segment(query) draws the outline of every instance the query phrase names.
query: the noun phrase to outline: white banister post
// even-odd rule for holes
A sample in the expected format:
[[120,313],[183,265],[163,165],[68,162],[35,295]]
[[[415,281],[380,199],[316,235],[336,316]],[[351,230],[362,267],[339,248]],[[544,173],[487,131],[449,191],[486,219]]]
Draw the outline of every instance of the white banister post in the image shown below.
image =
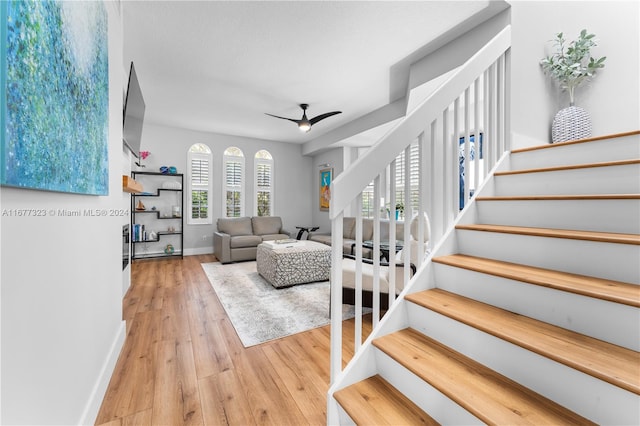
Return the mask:
[[474,148],[475,152],[474,159],[474,188],[476,192],[480,185],[480,158],[482,154],[480,149],[481,143],[481,130],[479,114],[480,112],[479,97],[480,89],[479,91],[480,80],[479,76],[474,82],[474,135]]
[[372,324],[375,329],[380,319],[380,234],[379,230],[380,226],[380,182],[381,178],[379,174],[374,181],[374,206],[373,229],[373,250],[372,254],[373,262],[373,305]]
[[419,201],[418,216],[418,254],[416,267],[418,268],[422,266],[423,254],[425,251],[425,230],[422,218],[426,213],[426,188],[427,184],[426,161],[426,147],[427,139],[424,130],[419,136],[418,141],[418,164],[419,188],[418,197]]
[[[436,205],[438,187],[436,184],[436,179],[442,181],[442,175],[437,175],[438,168],[436,159],[437,157],[438,145],[436,141],[437,135],[437,128],[438,122],[435,120],[431,123],[429,137],[427,141],[427,156],[426,165],[429,169],[427,174],[428,180],[426,187],[429,190],[427,210],[431,222],[437,218],[438,211]],[[430,232],[428,243],[431,244],[434,237]]]
[[356,258],[355,279],[355,311],[354,350],[354,354],[358,351],[362,343],[362,310],[363,306],[362,299],[362,192],[356,198],[356,225],[355,236],[356,240],[355,253]]
[[483,74],[483,118],[482,118],[484,133],[483,142],[483,154],[485,162],[485,166],[483,172],[483,180],[488,174],[489,170],[491,170],[488,154],[488,147],[487,143],[490,141],[492,136],[490,132],[489,115],[489,73],[486,69]]
[[[331,232],[332,247],[331,272],[331,304],[330,308],[331,316],[331,325],[330,342],[331,346],[330,355],[330,379],[332,384],[341,372],[342,364],[342,272],[343,222],[344,212],[339,212],[332,221]],[[331,188],[333,191],[333,183]]]
[[501,55],[497,62],[497,100],[498,136],[498,148],[496,152],[496,163],[506,148],[504,129],[505,102],[504,95],[505,82],[504,79],[504,55]]
[[442,122],[443,120],[442,133],[442,138],[441,142],[443,157],[443,170],[444,184],[442,190],[443,197],[441,206],[442,216],[441,228],[439,236],[443,235],[448,226],[452,203],[451,198],[455,196],[453,192],[454,188],[452,179],[453,173],[452,169],[454,160],[451,156],[450,143],[449,143],[451,131],[449,121],[449,114],[450,108],[447,108],[443,113]]
[[[464,176],[463,206],[466,206],[470,197],[469,169],[470,157],[470,150],[471,146],[470,139],[470,88],[466,87],[464,94],[464,162],[463,166]],[[458,139],[455,143],[459,143]]]
[[460,103],[460,99],[458,96],[454,102],[454,109],[453,132],[451,136],[451,152],[453,153],[452,162],[455,166],[452,172],[453,180],[453,190],[454,198],[452,216],[449,220],[448,226],[457,215],[459,211],[460,190],[459,173],[459,147],[458,140],[460,129],[460,120],[459,115]]
[[497,162],[499,158],[498,150],[500,137],[499,132],[499,125],[500,119],[498,115],[499,106],[498,105],[498,91],[497,87],[498,83],[497,78],[497,62],[491,66],[490,72],[492,85],[492,92],[491,96],[492,102],[492,109],[491,107],[492,118],[491,122],[493,138],[492,137],[491,151],[492,153],[491,164],[492,169]]
[[505,59],[505,118],[504,116],[505,129],[506,145],[505,147],[507,151],[511,150],[512,143],[511,128],[511,59],[511,50],[509,49],[504,53]]
[[403,285],[406,286],[410,278],[410,269],[409,262],[410,264],[411,245],[409,244],[410,238],[410,225],[412,214],[412,210],[410,194],[411,190],[410,183],[410,161],[411,143],[405,148],[404,155],[404,201],[403,199],[404,207],[404,246],[403,250],[404,256]]
[[[395,206],[396,198],[396,158],[391,163],[389,177],[389,200],[390,204],[389,215],[389,238],[391,246],[389,248],[389,253],[395,253],[396,243],[397,238],[396,231]],[[396,279],[395,269],[396,261],[395,256],[390,255],[389,264],[390,271],[389,278],[389,292],[388,301],[390,307],[395,299]]]

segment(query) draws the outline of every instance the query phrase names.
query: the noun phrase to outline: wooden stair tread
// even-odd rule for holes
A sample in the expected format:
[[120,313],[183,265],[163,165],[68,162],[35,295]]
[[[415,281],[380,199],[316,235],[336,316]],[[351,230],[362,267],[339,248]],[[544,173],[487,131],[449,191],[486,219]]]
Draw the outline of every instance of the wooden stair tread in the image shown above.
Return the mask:
[[629,136],[640,135],[640,130],[633,130],[635,131],[623,132],[619,133],[588,138],[550,144],[547,144],[529,147],[511,150],[512,154],[538,150],[552,149],[575,144],[586,143],[590,142]]
[[590,421],[479,363],[410,328],[409,328],[374,339],[373,344],[429,384],[487,424],[592,424]]
[[433,262],[439,263],[487,274],[503,277],[537,285],[600,299],[628,305],[640,308],[640,286],[628,283],[569,273],[519,264],[490,259],[459,254],[455,254],[433,258]]
[[503,171],[494,173],[494,176],[503,176],[521,174],[532,173],[549,172],[567,170],[572,170],[588,168],[602,167],[619,166],[636,164],[640,164],[640,159],[632,159],[630,160],[621,160],[601,162],[570,165],[539,168],[526,169]]
[[518,196],[490,196],[476,197],[476,201],[523,201],[546,200],[566,200],[570,201],[577,200],[621,200],[619,199],[627,200],[632,199],[630,200],[640,199],[640,194],[585,194],[581,195],[540,195]]
[[478,224],[468,224],[466,225],[457,225],[455,229],[478,231],[493,232],[545,237],[572,239],[625,244],[640,245],[640,234],[631,234],[600,232],[591,231],[569,230],[542,228],[500,225]]
[[552,325],[439,289],[432,289],[407,295],[407,300],[536,353],[634,393],[640,394],[640,353]]
[[357,425],[440,425],[436,421],[380,376],[376,375],[335,392],[334,397]]

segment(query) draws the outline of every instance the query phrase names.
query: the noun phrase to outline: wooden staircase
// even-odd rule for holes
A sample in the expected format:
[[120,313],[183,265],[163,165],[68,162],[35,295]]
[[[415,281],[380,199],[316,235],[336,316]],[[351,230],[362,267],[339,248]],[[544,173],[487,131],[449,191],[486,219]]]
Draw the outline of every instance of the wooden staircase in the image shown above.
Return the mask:
[[430,262],[424,265],[400,302],[386,315],[332,394],[340,408],[340,424],[640,424],[640,131],[513,151],[506,161],[505,170],[498,171],[466,209],[452,233],[436,249]]

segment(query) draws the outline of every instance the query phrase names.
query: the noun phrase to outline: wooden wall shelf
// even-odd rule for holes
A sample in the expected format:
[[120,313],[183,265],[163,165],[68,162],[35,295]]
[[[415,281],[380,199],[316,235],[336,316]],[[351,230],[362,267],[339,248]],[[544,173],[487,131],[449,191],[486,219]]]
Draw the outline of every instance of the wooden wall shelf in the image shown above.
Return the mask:
[[139,193],[143,191],[143,187],[141,184],[130,177],[126,175],[122,175],[122,182],[123,190],[124,192],[135,193]]

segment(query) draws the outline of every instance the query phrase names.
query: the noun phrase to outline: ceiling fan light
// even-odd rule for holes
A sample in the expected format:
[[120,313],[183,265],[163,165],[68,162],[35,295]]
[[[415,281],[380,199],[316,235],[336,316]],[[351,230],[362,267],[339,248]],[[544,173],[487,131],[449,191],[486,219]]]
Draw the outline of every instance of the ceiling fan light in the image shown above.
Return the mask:
[[308,122],[300,122],[298,125],[300,131],[305,133],[309,131],[311,128],[311,124]]

